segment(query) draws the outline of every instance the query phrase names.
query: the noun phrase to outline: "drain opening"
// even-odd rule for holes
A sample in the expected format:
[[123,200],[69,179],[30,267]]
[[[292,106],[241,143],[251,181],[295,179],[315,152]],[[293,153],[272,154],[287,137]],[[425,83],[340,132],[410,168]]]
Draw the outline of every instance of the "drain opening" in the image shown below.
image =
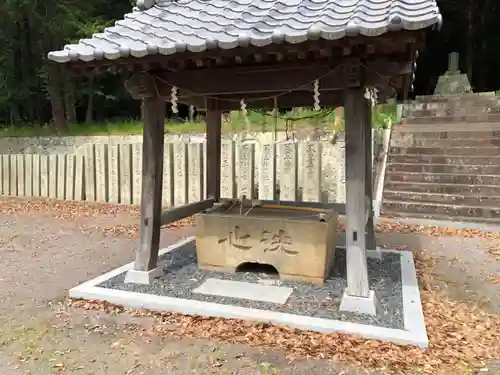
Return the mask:
[[236,272],[242,273],[265,274],[269,276],[278,277],[279,279],[279,273],[275,267],[269,264],[253,262],[246,262],[241,264],[236,268]]

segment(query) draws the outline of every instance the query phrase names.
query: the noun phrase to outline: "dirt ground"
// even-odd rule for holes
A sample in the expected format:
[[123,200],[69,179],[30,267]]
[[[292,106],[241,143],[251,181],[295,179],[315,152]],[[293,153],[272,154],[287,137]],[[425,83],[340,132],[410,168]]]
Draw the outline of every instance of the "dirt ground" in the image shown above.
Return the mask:
[[[133,260],[136,242],[125,235],[107,235],[103,229],[119,224],[134,224],[138,218],[119,213],[75,220],[61,220],[44,213],[4,213],[0,219],[0,375],[32,374],[160,375],[215,374],[230,374],[247,375],[266,374],[265,368],[270,366],[269,374],[299,375],[308,373],[317,375],[359,373],[353,369],[327,360],[297,360],[289,362],[284,352],[198,339],[175,339],[144,334],[153,323],[150,317],[135,317],[128,314],[112,314],[69,307],[64,302],[69,288]],[[436,270],[452,298],[483,306],[500,314],[500,286],[485,280],[491,276],[500,275],[500,264],[486,252],[490,247],[498,244],[486,239],[455,237],[434,237],[422,234],[381,233],[378,242],[389,247],[405,247],[425,249],[439,258]],[[163,230],[161,242],[165,246],[193,233],[191,227],[172,230]]]

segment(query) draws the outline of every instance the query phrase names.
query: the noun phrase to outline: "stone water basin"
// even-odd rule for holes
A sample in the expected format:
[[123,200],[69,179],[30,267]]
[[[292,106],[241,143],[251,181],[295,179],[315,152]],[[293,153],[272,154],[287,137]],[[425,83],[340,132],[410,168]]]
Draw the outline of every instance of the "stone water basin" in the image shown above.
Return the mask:
[[317,209],[304,207],[291,207],[274,205],[270,207],[242,207],[238,206],[229,209],[221,208],[208,212],[195,215],[197,264],[200,269],[223,272],[235,272],[239,266],[250,263],[266,264],[275,267],[282,280],[299,280],[322,285],[332,266],[335,254],[336,242],[337,214],[332,210],[324,210],[320,214]]

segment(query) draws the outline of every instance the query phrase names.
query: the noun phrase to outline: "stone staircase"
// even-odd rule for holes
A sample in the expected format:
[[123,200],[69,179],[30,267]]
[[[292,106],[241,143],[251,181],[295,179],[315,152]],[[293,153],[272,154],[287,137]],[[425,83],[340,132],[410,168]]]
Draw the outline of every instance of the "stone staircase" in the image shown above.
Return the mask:
[[467,94],[451,97],[417,97],[416,101],[405,106],[402,123],[392,131],[384,185],[382,214],[388,216],[418,217],[462,221],[471,221],[500,223],[500,101],[492,92],[483,94]]

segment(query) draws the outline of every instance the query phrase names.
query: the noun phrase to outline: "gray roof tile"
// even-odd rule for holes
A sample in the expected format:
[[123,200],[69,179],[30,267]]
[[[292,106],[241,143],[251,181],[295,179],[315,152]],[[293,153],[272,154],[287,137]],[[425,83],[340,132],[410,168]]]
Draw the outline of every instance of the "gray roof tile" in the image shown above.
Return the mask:
[[61,63],[78,60],[87,61],[106,59],[112,60],[128,56],[141,57],[152,54],[168,55],[185,51],[199,52],[214,48],[231,49],[239,46],[244,47],[249,45],[262,46],[285,41],[295,43],[322,38],[329,40],[355,35],[376,36],[391,30],[413,30],[422,29],[442,21],[436,0],[176,0],[138,0],[137,7],[112,27],[106,28],[103,33],[94,34],[91,38],[80,40],[78,44],[65,45],[64,50],[49,52],[48,59]]

